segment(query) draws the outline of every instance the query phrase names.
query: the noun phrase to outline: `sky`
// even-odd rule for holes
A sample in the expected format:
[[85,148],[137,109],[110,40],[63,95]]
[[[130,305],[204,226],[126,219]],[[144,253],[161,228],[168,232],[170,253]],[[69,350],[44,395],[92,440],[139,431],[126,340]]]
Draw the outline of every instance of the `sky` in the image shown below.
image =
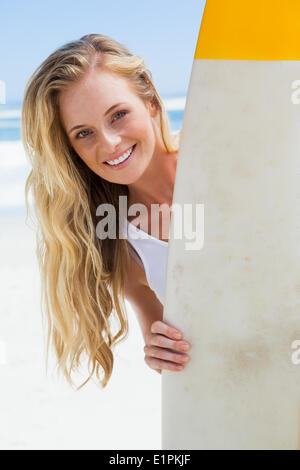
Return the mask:
[[49,54],[62,45],[90,33],[97,33],[109,36],[126,46],[133,53],[143,57],[152,74],[155,85],[162,96],[183,95],[187,93],[205,0],[146,0],[86,0],[82,1],[74,0],[2,0],[0,8],[1,25],[0,30],[0,79],[6,83],[6,103],[22,100],[24,87],[31,74]]

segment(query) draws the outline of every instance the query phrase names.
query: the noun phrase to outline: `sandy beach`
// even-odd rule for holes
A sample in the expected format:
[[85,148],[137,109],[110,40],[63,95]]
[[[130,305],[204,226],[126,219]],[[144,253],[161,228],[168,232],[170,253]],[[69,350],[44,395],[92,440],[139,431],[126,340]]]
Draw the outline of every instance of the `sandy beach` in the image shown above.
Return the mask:
[[[106,389],[102,390],[95,379],[78,391],[72,389],[62,377],[58,378],[55,371],[55,358],[53,353],[50,357],[48,375],[46,375],[44,337],[40,306],[40,285],[38,268],[35,253],[35,235],[32,229],[25,225],[25,208],[0,210],[0,257],[1,305],[0,328],[0,380],[1,386],[0,417],[0,449],[121,449],[161,449],[161,376],[147,366],[144,361],[144,341],[135,315],[128,302],[129,337],[115,348],[115,364],[112,376]],[[87,376],[84,372],[73,376],[79,386]]]

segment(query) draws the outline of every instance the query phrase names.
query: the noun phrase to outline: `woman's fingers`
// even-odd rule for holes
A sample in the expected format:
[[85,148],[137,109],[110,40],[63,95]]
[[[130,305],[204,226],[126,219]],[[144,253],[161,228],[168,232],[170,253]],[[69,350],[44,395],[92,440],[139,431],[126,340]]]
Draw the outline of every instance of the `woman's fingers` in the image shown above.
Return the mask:
[[164,369],[176,371],[183,370],[185,364],[189,362],[189,356],[183,353],[188,351],[190,347],[189,343],[182,340],[182,333],[178,330],[162,321],[157,320],[153,322],[146,340],[147,343],[144,348],[145,354],[145,361],[148,366],[160,373]]
[[175,341],[168,338],[162,335],[158,334],[152,334],[150,338],[149,339],[150,344],[154,346],[158,346],[162,348],[164,348],[173,349],[178,351],[185,352],[189,350],[189,345],[187,342],[183,341]]
[[179,353],[175,353],[169,350],[165,349],[155,346],[147,346],[147,344],[144,348],[144,353],[145,351],[146,356],[153,357],[160,359],[161,359],[175,363],[181,364],[185,364],[189,361],[190,357],[186,354]]
[[150,367],[156,370],[159,369],[161,370],[164,369],[175,371],[179,371],[183,369],[183,365],[175,364],[171,362],[165,361],[161,359],[158,359],[153,357],[145,356],[145,361],[149,367]]
[[160,334],[162,334],[175,340],[177,340],[182,339],[182,335],[180,331],[175,328],[168,325],[164,322],[158,320],[154,322],[153,322],[151,326],[151,333]]

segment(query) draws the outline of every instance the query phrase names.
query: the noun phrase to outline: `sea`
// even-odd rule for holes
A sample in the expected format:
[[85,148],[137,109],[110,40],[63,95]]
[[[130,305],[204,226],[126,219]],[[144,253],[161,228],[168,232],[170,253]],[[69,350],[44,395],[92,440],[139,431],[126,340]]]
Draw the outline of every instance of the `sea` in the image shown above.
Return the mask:
[[[30,171],[30,165],[25,154],[21,140],[21,102],[14,102],[0,105],[0,215],[7,215],[18,212],[23,213],[25,205],[24,194],[24,188],[26,179]],[[180,94],[162,97],[169,119],[172,132],[181,130],[186,99],[186,95]]]

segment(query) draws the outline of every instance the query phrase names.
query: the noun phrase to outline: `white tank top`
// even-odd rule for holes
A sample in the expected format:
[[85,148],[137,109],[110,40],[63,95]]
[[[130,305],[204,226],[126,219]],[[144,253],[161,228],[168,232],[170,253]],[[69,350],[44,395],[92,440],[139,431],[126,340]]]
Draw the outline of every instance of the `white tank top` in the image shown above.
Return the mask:
[[142,261],[143,266],[141,266],[140,260],[132,250],[131,255],[136,259],[140,266],[144,269],[149,286],[155,293],[160,302],[164,305],[166,272],[167,265],[168,243],[152,236],[138,228],[127,220],[127,239],[136,251]]

